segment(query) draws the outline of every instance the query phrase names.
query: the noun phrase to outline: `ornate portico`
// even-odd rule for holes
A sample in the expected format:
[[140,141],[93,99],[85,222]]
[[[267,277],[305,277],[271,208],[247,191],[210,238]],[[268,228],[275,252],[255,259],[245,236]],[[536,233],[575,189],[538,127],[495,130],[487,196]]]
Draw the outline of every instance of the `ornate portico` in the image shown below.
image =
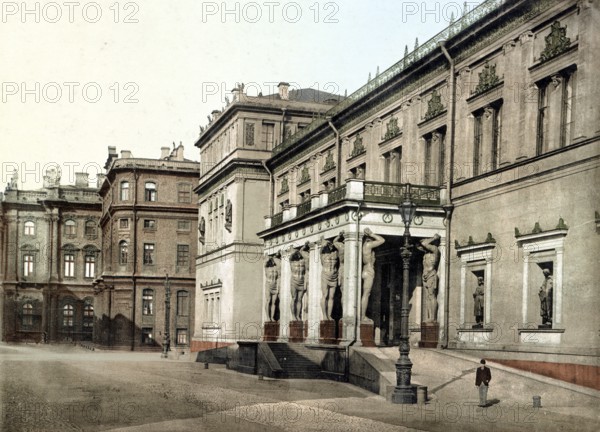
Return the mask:
[[[375,278],[367,309],[367,318],[373,320],[377,344],[397,345],[400,333],[400,290],[402,279],[400,249],[404,226],[398,210],[404,185],[397,183],[373,182],[349,178],[343,186],[311,196],[309,209],[302,204],[289,207],[281,213],[266,218],[266,229],[258,235],[264,240],[266,256],[282,255],[279,300],[279,341],[289,341],[291,333],[293,290],[290,256],[308,242],[310,249],[306,291],[303,300],[304,341],[310,343],[323,343],[323,322],[327,321],[324,315],[322,301],[327,292],[327,284],[323,285],[321,256],[324,241],[343,238],[343,257],[337,268],[343,272],[333,295],[332,317],[335,322],[335,343],[362,342],[359,329],[361,310],[363,251],[364,230],[368,229],[385,239],[385,244],[375,250]],[[417,239],[431,237],[436,234],[441,236],[440,250],[444,250],[445,240],[444,212],[441,203],[444,191],[432,186],[412,186],[412,199],[418,204],[414,225],[410,228],[414,244]],[[410,327],[418,335],[422,316],[421,267],[422,255],[415,253],[411,262],[409,285],[411,302]],[[442,324],[445,298],[444,255],[438,270],[439,284],[438,291],[440,334],[445,330]],[[263,323],[269,321],[264,311]]]

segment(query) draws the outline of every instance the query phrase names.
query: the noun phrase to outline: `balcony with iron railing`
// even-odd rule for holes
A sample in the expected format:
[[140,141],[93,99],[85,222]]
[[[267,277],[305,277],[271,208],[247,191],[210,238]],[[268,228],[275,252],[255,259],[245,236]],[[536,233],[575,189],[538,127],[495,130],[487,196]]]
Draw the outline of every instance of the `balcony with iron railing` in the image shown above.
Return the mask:
[[[329,191],[322,191],[319,195],[315,195],[316,199],[307,200],[296,206],[289,206],[282,212],[266,218],[266,229],[273,228],[291,220],[298,219],[311,212],[341,205],[344,201],[355,202],[361,202],[365,204],[384,204],[397,206],[401,203],[409,184],[379,182],[350,179],[345,184]],[[445,188],[440,186],[416,185],[410,184],[410,199],[421,207],[441,207],[444,201]]]

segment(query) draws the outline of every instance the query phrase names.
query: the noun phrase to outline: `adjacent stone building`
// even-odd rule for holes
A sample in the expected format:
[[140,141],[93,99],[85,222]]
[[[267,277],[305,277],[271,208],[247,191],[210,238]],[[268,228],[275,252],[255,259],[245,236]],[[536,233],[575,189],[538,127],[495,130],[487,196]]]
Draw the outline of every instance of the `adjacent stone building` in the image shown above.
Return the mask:
[[96,185],[90,187],[87,173],[76,173],[75,185],[60,185],[60,172],[55,169],[47,169],[43,181],[43,188],[36,190],[19,190],[18,173],[13,173],[13,179],[0,198],[0,336],[3,341],[55,342],[92,341],[94,328],[95,299],[92,283],[99,273],[102,265],[102,258],[99,223],[101,214],[101,204]]
[[161,157],[156,159],[136,158],[124,149],[119,157],[114,147],[110,147],[105,167],[106,177],[99,190],[102,203],[100,222],[104,263],[101,274],[94,284],[96,309],[95,342],[103,346],[135,349],[158,349],[165,341],[165,300],[170,289],[170,309],[169,330],[171,347],[189,348],[192,325],[194,321],[195,276],[194,259],[197,253],[197,205],[193,190],[197,180],[199,163],[184,158],[183,145],[163,148]]
[[194,332],[194,350],[212,346],[219,341],[231,341],[261,337],[262,281],[263,249],[257,234],[264,225],[264,214],[269,205],[270,173],[263,163],[271,157],[272,148],[302,129],[339,101],[342,97],[312,89],[290,89],[288,83],[281,82],[278,87],[278,94],[250,96],[245,93],[243,84],[234,88],[232,101],[222,111],[214,110],[208,127],[202,129],[196,144],[200,151],[201,168],[199,181],[195,191],[198,196],[199,240],[196,264],[196,318]]

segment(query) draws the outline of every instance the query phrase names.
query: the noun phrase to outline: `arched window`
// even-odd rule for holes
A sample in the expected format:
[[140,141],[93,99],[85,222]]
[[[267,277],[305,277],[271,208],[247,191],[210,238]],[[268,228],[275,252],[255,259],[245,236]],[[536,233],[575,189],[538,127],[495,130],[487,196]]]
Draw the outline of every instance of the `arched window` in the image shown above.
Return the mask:
[[89,220],[85,222],[85,235],[88,236],[96,236],[97,234],[97,227],[95,221]]
[[189,307],[188,296],[188,292],[186,291],[178,291],[177,294],[177,307],[176,311],[178,316],[187,316],[188,314]]
[[76,223],[74,220],[70,219],[65,222],[65,234],[69,236],[75,236],[76,234]]
[[84,273],[84,277],[87,278],[94,278],[95,276],[95,270],[96,258],[95,254],[91,253],[92,252],[87,252],[84,258],[84,266],[85,264]]
[[87,303],[84,305],[83,314],[83,327],[88,329],[92,327],[93,327],[94,312],[94,308],[92,304]]
[[145,201],[156,201],[157,199],[156,183],[152,182],[146,182],[145,185]]
[[143,315],[153,315],[153,290],[151,289],[145,289],[143,290],[142,301],[142,311]]
[[119,243],[119,264],[123,265],[127,264],[128,258],[128,245],[127,241],[124,240]]
[[32,236],[35,235],[35,223],[32,221],[26,221],[24,224],[24,235],[28,235]]
[[22,310],[22,325],[25,326],[32,326],[33,324],[33,307],[31,303],[27,303],[23,305]]
[[67,251],[64,255],[64,276],[67,277],[74,277],[75,275],[75,256],[73,252],[69,251]]
[[121,201],[125,201],[129,200],[129,182],[127,181],[122,181],[120,184],[120,199]]
[[73,327],[74,325],[74,307],[70,304],[68,304],[63,307],[63,327]]

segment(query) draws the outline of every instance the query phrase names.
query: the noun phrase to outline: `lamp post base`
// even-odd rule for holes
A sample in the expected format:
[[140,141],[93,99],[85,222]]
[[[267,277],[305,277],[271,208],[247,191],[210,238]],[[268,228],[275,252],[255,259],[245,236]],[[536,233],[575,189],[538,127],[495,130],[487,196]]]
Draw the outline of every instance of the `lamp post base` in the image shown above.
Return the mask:
[[410,385],[408,386],[396,386],[393,391],[391,397],[391,402],[395,404],[417,404],[417,385]]

